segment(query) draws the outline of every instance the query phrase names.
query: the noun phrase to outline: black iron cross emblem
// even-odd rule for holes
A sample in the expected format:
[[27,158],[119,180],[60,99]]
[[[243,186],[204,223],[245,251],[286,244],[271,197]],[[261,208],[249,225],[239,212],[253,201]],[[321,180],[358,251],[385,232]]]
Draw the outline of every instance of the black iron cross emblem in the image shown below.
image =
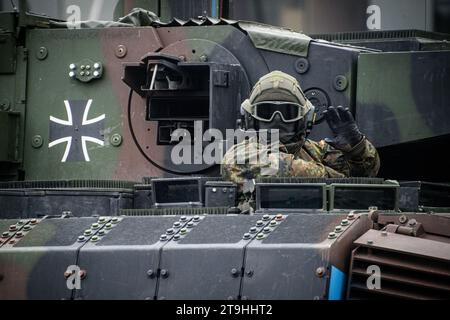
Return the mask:
[[89,162],[90,158],[87,149],[86,142],[91,142],[103,146],[104,144],[104,139],[103,135],[105,114],[99,116],[92,119],[88,119],[89,111],[92,103],[92,99],[88,100],[64,100],[68,120],[64,120],[50,116],[49,148],[62,143],[66,143],[66,147],[61,162],[72,161],[84,161]]

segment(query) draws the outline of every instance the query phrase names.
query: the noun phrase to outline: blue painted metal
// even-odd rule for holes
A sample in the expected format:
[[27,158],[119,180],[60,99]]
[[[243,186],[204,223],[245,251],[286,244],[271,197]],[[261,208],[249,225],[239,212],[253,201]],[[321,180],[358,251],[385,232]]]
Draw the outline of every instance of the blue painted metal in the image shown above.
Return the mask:
[[215,18],[219,18],[218,15],[218,0],[211,0],[211,16]]
[[344,293],[347,276],[346,274],[334,266],[331,266],[331,273],[329,285],[328,299],[331,300],[342,300],[344,297]]

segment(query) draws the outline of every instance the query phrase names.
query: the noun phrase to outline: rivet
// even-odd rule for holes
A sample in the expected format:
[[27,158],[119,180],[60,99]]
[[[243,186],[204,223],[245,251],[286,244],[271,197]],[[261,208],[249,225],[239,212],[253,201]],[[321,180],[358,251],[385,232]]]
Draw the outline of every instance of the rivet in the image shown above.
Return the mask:
[[110,223],[108,223],[105,225],[106,229],[110,229],[114,226]]
[[200,216],[196,215],[196,217],[195,215],[193,219],[196,223],[197,222],[200,220]]
[[25,221],[24,220],[20,220],[16,223],[19,225],[24,225],[25,223]]
[[264,234],[260,233],[257,235],[257,239],[260,240],[264,239],[265,238]]
[[84,70],[83,72],[82,70],[80,73],[81,76],[84,76],[85,74]]
[[244,240],[247,240],[251,238],[251,235],[249,233],[245,233],[243,237]]
[[234,277],[238,277],[239,273],[237,269],[236,268],[232,268],[231,271],[231,275]]
[[97,71],[94,71],[93,74],[94,77],[99,77],[100,75],[101,74]]
[[317,277],[323,277],[325,274],[325,268],[323,267],[319,267],[317,268],[315,273]]
[[354,213],[349,213],[347,217],[348,220],[353,220],[355,217]]
[[32,224],[36,224],[37,223],[37,219],[33,219],[29,222]]
[[344,219],[341,221],[341,225],[343,226],[347,226],[349,223],[350,222],[346,219]]
[[78,242],[81,242],[85,240],[85,237],[82,235],[81,234],[78,238]]
[[187,226],[188,228],[192,228],[194,225],[195,224],[191,221],[189,222],[188,222]]
[[40,47],[37,52],[36,55],[39,60],[44,60],[48,55],[48,51],[46,47]]
[[223,193],[227,193],[228,189],[227,188],[223,188],[222,191]]
[[31,141],[33,148],[40,148],[43,144],[43,140],[42,136],[38,135],[35,135],[34,137],[33,135],[32,142]]
[[180,234],[175,234],[173,238],[175,240],[173,241],[178,241],[180,238]]
[[69,73],[69,77],[71,78],[75,78],[76,75],[75,72],[71,71]]
[[299,59],[295,61],[294,66],[295,70],[300,74],[303,74],[307,72],[309,68],[309,62],[307,59],[303,58],[299,58]]
[[117,133],[116,133],[112,135],[110,139],[111,144],[115,147],[117,147],[121,145],[123,139],[121,135]]
[[174,221],[173,227],[175,228],[179,228],[181,225],[182,224],[178,221],[176,221],[175,223]]
[[16,238],[20,238],[23,237],[23,233],[21,232],[17,232],[15,236]]
[[85,70],[85,65],[81,65],[80,69],[83,70]]
[[112,219],[112,223],[115,224],[119,222],[119,218],[115,217]]
[[265,221],[268,221],[270,218],[271,217],[267,214],[266,213],[263,217],[264,222]]
[[98,63],[94,63],[94,69],[100,69],[100,64]]
[[200,55],[200,60],[203,62],[207,62],[208,60],[208,56],[206,55],[202,55],[201,57]]
[[347,88],[348,84],[348,82],[347,78],[343,75],[339,75],[335,77],[334,82],[334,88],[338,91],[343,91]]
[[372,245],[374,243],[373,240],[367,240],[367,244]]
[[276,220],[279,221],[283,219],[284,218],[282,214],[277,214],[276,216]]
[[246,273],[246,274],[248,277],[252,277],[254,273],[252,270],[248,270]]
[[180,219],[180,221],[185,222],[187,219],[187,217],[185,216],[181,216]]
[[183,235],[187,233],[187,229],[186,228],[182,228],[180,231],[181,234]]
[[262,220],[258,220],[256,223],[257,226],[261,226],[265,224],[264,223]]
[[93,228],[91,229],[97,229],[101,226],[97,223],[93,223],[91,227]]
[[277,222],[273,220],[270,222],[270,226],[272,226],[272,227],[277,225]]
[[257,232],[257,228],[255,227],[251,227],[250,229],[250,233],[256,233]]
[[328,239],[333,239],[337,237],[337,236],[335,232],[330,232],[328,235]]
[[15,231],[17,228],[17,226],[15,225],[10,225],[9,230],[11,231]]
[[169,236],[170,235],[174,233],[174,229],[172,228],[170,228],[166,230],[166,232]]
[[90,65],[86,65],[86,70],[90,70],[91,68],[91,66]]
[[105,223],[107,219],[105,218],[107,217],[99,217],[98,222],[98,223],[102,224]]
[[169,276],[169,272],[165,269],[162,269],[160,273],[163,278],[167,278]]
[[272,230],[268,227],[265,227],[263,230],[264,233],[270,233],[271,231]]
[[71,70],[75,70],[76,69],[76,65],[72,63],[72,64],[69,65],[69,69]]
[[161,235],[160,240],[161,241],[166,241],[167,240],[167,236],[168,235],[165,234]]
[[3,238],[5,238],[9,237],[9,232],[3,232],[2,235]]
[[96,242],[99,241],[100,238],[96,235],[94,235],[91,239],[92,242]]
[[84,235],[87,236],[91,235],[92,234],[92,230],[91,229],[87,229],[84,231]]
[[154,271],[151,269],[147,271],[147,276],[151,278],[154,278],[155,276]]
[[11,244],[14,244],[15,242],[16,241],[12,239],[8,242]]
[[90,76],[90,71],[86,71],[86,76]]
[[339,233],[342,232],[342,227],[340,226],[336,226],[334,230],[335,233]]
[[122,58],[126,56],[127,52],[127,50],[126,46],[122,45],[120,45],[115,49],[115,53],[118,58]]
[[215,193],[217,192],[217,189],[216,188],[212,188],[212,192]]
[[102,229],[103,230],[101,230],[97,233],[101,236],[105,235],[106,231]]

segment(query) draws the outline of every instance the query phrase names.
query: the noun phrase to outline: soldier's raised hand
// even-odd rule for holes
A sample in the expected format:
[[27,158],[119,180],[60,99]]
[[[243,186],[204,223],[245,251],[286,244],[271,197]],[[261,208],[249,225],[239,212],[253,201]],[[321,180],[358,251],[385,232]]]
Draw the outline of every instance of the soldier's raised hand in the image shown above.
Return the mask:
[[334,135],[333,139],[326,138],[325,141],[332,146],[337,149],[344,151],[349,151],[360,142],[364,137],[361,132],[360,132],[353,116],[349,109],[341,106],[336,107],[330,106],[327,110],[323,112],[325,116],[327,122]]

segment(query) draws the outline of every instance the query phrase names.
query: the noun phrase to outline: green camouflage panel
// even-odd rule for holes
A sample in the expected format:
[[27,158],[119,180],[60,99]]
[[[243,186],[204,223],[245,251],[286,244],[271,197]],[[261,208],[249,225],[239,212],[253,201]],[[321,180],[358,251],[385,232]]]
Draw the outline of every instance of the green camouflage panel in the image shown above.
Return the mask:
[[[245,181],[265,176],[292,177],[317,177],[334,178],[356,176],[361,177],[365,176],[370,177],[376,176],[380,166],[380,162],[377,150],[368,140],[364,139],[348,153],[335,149],[323,140],[319,142],[307,140],[300,150],[289,153],[284,145],[280,145],[280,153],[270,153],[268,146],[258,143],[255,138],[251,138],[248,142],[244,141],[230,148],[225,155],[222,164],[222,175],[225,179],[237,183],[240,192]],[[245,162],[240,159],[244,158]]]

